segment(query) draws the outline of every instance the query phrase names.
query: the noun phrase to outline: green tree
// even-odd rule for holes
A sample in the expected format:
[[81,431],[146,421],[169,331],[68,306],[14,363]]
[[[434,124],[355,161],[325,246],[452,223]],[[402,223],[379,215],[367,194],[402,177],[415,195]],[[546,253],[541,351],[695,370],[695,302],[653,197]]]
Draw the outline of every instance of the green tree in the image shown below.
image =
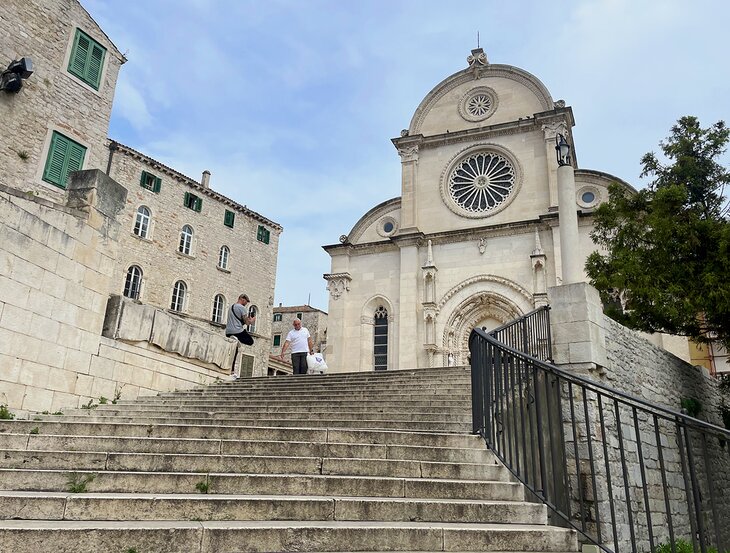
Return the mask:
[[654,178],[649,186],[635,194],[614,183],[609,189],[609,200],[596,210],[592,240],[603,249],[590,255],[585,266],[591,282],[600,291],[608,315],[629,327],[650,332],[663,332],[688,336],[700,342],[716,336],[726,347],[730,347],[730,226],[724,188],[730,181],[730,172],[718,162],[725,151],[730,132],[722,120],[704,130],[696,117],[682,117],[672,128],[670,136],[659,144],[668,164],[663,164],[653,152],[642,157],[642,175]]

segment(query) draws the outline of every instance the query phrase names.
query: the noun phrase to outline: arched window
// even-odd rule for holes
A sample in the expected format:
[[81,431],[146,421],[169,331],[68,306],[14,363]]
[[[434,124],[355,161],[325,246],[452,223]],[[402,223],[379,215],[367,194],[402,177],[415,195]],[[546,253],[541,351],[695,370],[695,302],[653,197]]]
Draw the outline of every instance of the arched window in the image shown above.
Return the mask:
[[221,324],[223,321],[223,315],[225,307],[225,299],[223,295],[219,294],[214,297],[212,316],[212,322]]
[[179,312],[183,312],[185,306],[185,302],[187,290],[187,286],[183,281],[179,280],[174,285],[171,304],[171,310]]
[[374,367],[376,371],[381,370],[387,370],[388,348],[388,314],[386,309],[381,304],[374,314]]
[[224,245],[220,248],[218,266],[220,268],[226,270],[228,269],[228,264],[230,251],[228,247]]
[[[255,305],[251,305],[249,309],[248,316],[251,317],[256,317],[258,310],[258,309]],[[254,320],[254,323],[250,324],[248,330],[250,332],[255,332],[256,330],[256,323]]]
[[142,272],[141,268],[135,265],[131,265],[128,270],[126,276],[123,294],[126,297],[133,299],[139,299],[142,280]]
[[149,209],[144,206],[140,206],[137,211],[135,220],[134,231],[133,229],[134,234],[142,238],[148,238],[149,234],[149,230],[151,218]]
[[180,252],[186,255],[191,255],[192,248],[193,230],[189,225],[185,225],[182,229],[180,236],[179,252]]

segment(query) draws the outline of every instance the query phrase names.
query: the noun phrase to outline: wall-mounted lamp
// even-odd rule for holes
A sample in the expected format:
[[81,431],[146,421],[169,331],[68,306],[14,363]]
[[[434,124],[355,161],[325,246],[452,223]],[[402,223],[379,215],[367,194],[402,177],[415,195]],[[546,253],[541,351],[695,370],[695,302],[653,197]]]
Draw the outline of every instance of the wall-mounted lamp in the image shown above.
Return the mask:
[[571,165],[570,152],[571,148],[569,144],[566,140],[563,134],[558,133],[555,138],[556,142],[555,148],[557,156],[557,161],[559,166]]
[[15,60],[10,63],[7,69],[0,74],[0,90],[10,93],[16,93],[23,87],[23,80],[29,78],[33,73],[33,65],[30,57],[24,57],[19,60]]

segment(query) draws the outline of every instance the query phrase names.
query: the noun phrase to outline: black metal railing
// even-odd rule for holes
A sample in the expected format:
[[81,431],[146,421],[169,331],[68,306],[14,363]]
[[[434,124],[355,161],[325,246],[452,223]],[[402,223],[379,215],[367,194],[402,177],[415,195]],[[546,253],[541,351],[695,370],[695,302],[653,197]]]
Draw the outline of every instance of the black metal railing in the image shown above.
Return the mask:
[[537,357],[548,359],[550,346],[548,309],[541,309],[489,333],[476,329],[470,336],[472,384],[473,428],[530,493],[548,506],[552,523],[573,526],[587,540],[607,552],[649,553],[658,549],[675,553],[682,539],[693,544],[697,553],[728,552],[730,545],[730,431],[624,393],[575,374],[568,373]]

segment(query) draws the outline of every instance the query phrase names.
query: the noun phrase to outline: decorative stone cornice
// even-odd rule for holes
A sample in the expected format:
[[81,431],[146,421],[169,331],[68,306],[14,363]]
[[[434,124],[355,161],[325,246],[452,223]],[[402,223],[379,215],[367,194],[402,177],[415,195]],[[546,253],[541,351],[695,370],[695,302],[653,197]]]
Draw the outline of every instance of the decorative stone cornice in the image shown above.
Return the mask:
[[333,299],[336,300],[345,292],[350,290],[350,283],[352,280],[351,274],[344,272],[346,273],[336,273],[324,274],[323,277],[327,282],[327,289]]
[[419,152],[419,145],[413,145],[411,146],[403,146],[397,148],[399,156],[400,156],[403,163],[417,161]]

